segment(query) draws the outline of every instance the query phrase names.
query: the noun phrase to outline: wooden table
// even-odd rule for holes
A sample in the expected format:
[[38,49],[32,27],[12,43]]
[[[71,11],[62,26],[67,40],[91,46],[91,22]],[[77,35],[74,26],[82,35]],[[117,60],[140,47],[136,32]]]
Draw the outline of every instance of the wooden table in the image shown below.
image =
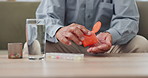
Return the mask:
[[28,57],[24,57],[23,59],[8,59],[7,54],[1,54],[0,57],[0,78],[148,78],[148,55],[147,53],[143,53],[135,54],[137,53],[132,54],[128,53],[130,54],[109,54],[94,56],[85,56],[84,60],[80,61],[68,60],[50,59],[48,59],[40,61],[31,61],[26,58]]

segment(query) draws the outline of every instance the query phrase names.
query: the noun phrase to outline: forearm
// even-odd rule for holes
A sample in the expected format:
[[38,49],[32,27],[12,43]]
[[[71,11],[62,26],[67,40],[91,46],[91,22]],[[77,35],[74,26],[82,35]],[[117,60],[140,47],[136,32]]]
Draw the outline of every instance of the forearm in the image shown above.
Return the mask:
[[114,8],[115,11],[113,12],[115,12],[112,18],[111,23],[111,28],[108,30],[106,31],[112,34],[113,42],[113,44],[125,44],[134,37],[137,33],[139,28],[138,29],[139,19],[139,15],[137,7],[134,1],[132,0],[114,0],[113,2],[115,7]]
[[[120,44],[118,45],[123,44],[125,44],[129,41],[135,36],[136,36],[136,35],[138,31],[138,22],[134,21],[129,19],[130,20],[124,20],[126,21],[122,20],[120,23],[119,21],[117,25],[116,23],[116,26],[113,27],[106,31],[109,32],[111,35],[112,33],[112,41],[113,39],[112,44]],[[118,26],[123,26],[121,28]],[[129,27],[126,27],[127,26]]]
[[62,24],[58,24],[59,21],[57,19],[53,20],[55,19],[50,20],[52,19],[46,19],[47,21],[46,29],[47,33],[46,31],[47,37],[46,35],[47,40],[51,42],[56,42],[54,43],[58,42],[57,38],[55,36],[56,33],[58,29],[59,29],[64,26],[60,25]]
[[65,2],[60,0],[42,0],[36,12],[36,18],[39,19],[45,19],[46,25],[45,23],[46,27],[46,35],[47,33],[46,39],[51,42],[58,42],[58,41],[55,36],[56,33],[58,29],[64,26],[64,19],[65,15],[64,17],[65,13],[64,15],[65,11]]

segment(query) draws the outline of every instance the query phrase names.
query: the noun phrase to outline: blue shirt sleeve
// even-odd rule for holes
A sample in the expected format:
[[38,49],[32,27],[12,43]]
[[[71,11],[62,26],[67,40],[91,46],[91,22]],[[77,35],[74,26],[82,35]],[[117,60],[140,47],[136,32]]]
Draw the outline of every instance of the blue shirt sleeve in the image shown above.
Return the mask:
[[139,14],[136,3],[134,0],[113,0],[114,8],[114,14],[111,21],[111,28],[108,30],[106,31],[112,34],[113,42],[113,44],[118,44],[118,45],[122,44],[126,44],[129,41],[135,36],[136,36],[137,33],[139,29],[138,27],[139,21]]
[[56,42],[54,43],[58,42],[58,41],[55,36],[56,32],[59,28],[63,27],[64,25],[65,6],[62,5],[65,5],[65,1],[63,0],[42,0],[40,4],[37,9],[36,14],[36,18],[39,19],[45,19],[46,23],[46,39],[51,42]]

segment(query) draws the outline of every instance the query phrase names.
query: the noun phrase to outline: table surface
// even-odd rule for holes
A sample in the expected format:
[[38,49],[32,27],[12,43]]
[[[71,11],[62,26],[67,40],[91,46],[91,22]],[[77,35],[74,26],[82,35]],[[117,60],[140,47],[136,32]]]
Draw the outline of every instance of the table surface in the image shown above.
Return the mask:
[[24,55],[23,59],[8,59],[7,53],[1,53],[0,56],[0,78],[148,78],[148,53],[140,53],[116,54],[104,54],[93,56],[85,56],[83,60],[69,60],[53,59],[39,60],[35,61],[27,60],[29,59],[25,56]]

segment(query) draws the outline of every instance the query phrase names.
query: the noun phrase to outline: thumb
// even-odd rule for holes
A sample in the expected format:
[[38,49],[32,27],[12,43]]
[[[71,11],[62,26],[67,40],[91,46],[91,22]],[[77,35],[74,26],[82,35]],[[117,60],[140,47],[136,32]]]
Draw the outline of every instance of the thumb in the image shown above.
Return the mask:
[[108,46],[112,46],[112,38],[109,34],[106,39],[106,43]]

